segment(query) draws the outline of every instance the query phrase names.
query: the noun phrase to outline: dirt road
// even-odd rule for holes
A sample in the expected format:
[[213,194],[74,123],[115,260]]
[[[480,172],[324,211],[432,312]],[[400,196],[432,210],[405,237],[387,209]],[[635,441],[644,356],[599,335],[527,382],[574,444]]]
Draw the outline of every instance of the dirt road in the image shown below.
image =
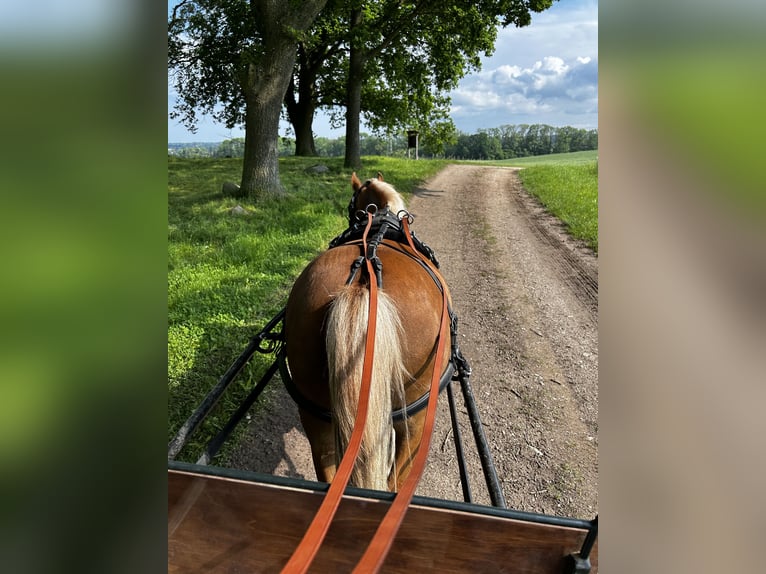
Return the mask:
[[[460,347],[473,368],[471,382],[506,502],[513,509],[590,519],[598,512],[598,262],[594,254],[574,240],[522,189],[515,169],[454,165],[446,168],[417,191],[408,208],[416,217],[411,229],[435,251],[452,293],[454,308],[459,317]],[[314,480],[309,451],[293,403],[281,388],[273,384],[277,409],[251,426],[249,438],[237,447],[227,466]],[[444,499],[462,500],[446,397],[442,395],[428,465],[417,494]],[[474,499],[479,504],[490,504],[460,392],[456,394]]]

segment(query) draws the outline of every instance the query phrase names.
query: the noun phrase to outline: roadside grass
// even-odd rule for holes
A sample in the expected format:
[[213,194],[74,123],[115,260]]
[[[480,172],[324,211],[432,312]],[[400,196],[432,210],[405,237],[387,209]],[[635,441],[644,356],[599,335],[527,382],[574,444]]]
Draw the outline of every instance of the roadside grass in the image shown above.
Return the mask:
[[572,236],[583,240],[598,253],[598,165],[595,160],[585,163],[559,163],[535,165],[519,170],[519,176],[525,188],[542,202],[549,211],[564,222]]
[[[224,181],[239,181],[242,164],[240,159],[186,159],[168,158],[168,440],[172,436],[247,345],[250,339],[285,303],[294,279],[311,259],[327,247],[328,242],[346,227],[346,208],[351,195],[350,180],[351,170],[342,168],[342,158],[291,158],[280,159],[280,175],[287,192],[283,197],[269,198],[256,202],[224,196],[220,189]],[[272,356],[255,355],[178,458],[192,462],[225,420],[224,415],[237,407],[271,362]],[[416,186],[446,165],[446,161],[416,161],[378,157],[365,157],[358,176],[363,180],[381,171],[387,180],[408,198]],[[326,165],[330,171],[320,175],[306,173],[306,168],[318,163]],[[243,214],[232,214],[231,209],[238,204],[245,210]],[[225,460],[227,448],[219,456]]]
[[591,163],[597,161],[598,157],[598,150],[588,150],[576,152],[553,154],[515,158],[501,160],[481,161],[482,165],[495,165],[505,167],[525,167],[541,165],[565,165]]
[[582,240],[598,253],[598,149],[578,152],[545,155],[494,161],[460,162],[505,167],[521,167],[519,174],[520,179],[526,190],[539,199],[544,206],[564,223],[572,236]]

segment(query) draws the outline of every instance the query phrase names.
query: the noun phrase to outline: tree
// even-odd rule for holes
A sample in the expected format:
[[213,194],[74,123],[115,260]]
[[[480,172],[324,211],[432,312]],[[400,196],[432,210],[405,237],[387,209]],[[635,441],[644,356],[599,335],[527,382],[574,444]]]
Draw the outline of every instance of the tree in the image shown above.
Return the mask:
[[244,195],[281,194],[283,190],[279,177],[278,160],[278,130],[283,98],[291,77],[299,41],[328,0],[306,0],[299,2],[272,0],[183,0],[174,8],[168,23],[168,65],[175,75],[176,86],[180,99],[172,116],[180,118],[194,132],[198,110],[210,114],[230,128],[245,122],[245,147],[240,192]]
[[573,134],[577,129],[567,126],[564,127],[558,128],[555,147],[554,148],[554,153],[569,153]]
[[421,155],[440,156],[444,155],[448,146],[454,145],[457,140],[457,132],[453,123],[451,122],[437,122],[427,125],[422,131],[419,137],[422,141]]
[[333,92],[339,90],[338,70],[342,70],[345,62],[346,55],[343,48],[345,24],[340,18],[337,5],[344,0],[329,0],[316,20],[310,34],[305,35],[299,44],[297,62],[284,99],[288,119],[292,126],[296,136],[296,156],[310,156],[317,155],[312,128],[316,109],[321,106],[333,106],[338,99]]
[[[498,25],[527,26],[531,21],[530,11],[539,12],[550,7],[554,0],[486,0],[477,2],[462,0],[446,3],[436,0],[414,0],[406,3],[399,0],[382,0],[378,2],[353,2],[349,21],[350,45],[346,111],[346,167],[358,167],[360,163],[359,142],[359,125],[362,106],[362,89],[366,79],[386,86],[409,85],[409,91],[397,90],[416,111],[407,117],[417,117],[417,112],[424,109],[430,112],[445,108],[448,98],[440,94],[456,86],[459,79],[469,71],[480,67],[479,52],[492,53]],[[426,126],[412,125],[418,129]]]
[[[445,143],[455,138],[454,126],[448,116],[450,100],[447,94],[467,72],[480,66],[479,54],[493,51],[498,25],[525,26],[531,22],[530,10],[538,12],[550,7],[553,0],[487,0],[476,2],[462,0],[446,3],[429,0],[375,0],[331,0],[302,46],[292,94],[287,94],[288,115],[295,130],[299,148],[309,150],[311,145],[301,146],[299,131],[310,138],[310,126],[316,107],[343,107],[346,129],[346,167],[359,167],[361,116],[375,132],[397,133],[409,128],[416,128],[434,149],[443,149]],[[313,108],[303,100],[313,94],[315,104]],[[292,111],[311,115],[296,116]]]
[[382,138],[364,133],[360,134],[360,151],[365,155],[376,155],[381,156],[386,154],[388,150],[388,146],[386,140]]
[[245,143],[244,138],[235,138],[231,139],[227,139],[220,143],[215,153],[215,157],[236,158],[244,157],[244,147]]

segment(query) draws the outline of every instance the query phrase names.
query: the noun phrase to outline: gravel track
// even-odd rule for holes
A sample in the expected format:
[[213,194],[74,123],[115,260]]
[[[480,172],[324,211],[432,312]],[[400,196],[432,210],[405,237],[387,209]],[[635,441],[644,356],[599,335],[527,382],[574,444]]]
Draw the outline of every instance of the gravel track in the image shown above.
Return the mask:
[[[598,510],[598,260],[591,250],[569,237],[560,222],[549,214],[521,187],[516,169],[459,165],[446,167],[415,193],[408,206],[415,217],[412,231],[435,251],[452,294],[454,308],[459,317],[460,347],[473,368],[471,383],[506,501],[512,509],[591,519]],[[280,384],[270,390],[271,409],[251,421],[246,439],[237,446],[225,466],[314,480],[310,452],[295,407]],[[441,395],[428,465],[416,494],[443,499],[463,500],[446,399]],[[474,502],[490,504],[460,391],[455,390]]]

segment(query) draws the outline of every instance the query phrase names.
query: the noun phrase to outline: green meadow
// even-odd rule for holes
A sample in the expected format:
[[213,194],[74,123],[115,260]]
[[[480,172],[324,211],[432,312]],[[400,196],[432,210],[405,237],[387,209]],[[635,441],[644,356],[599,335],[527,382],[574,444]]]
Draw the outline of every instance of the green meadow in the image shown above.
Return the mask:
[[[559,158],[556,163],[546,163],[532,164],[518,173],[525,188],[545,205],[547,209],[565,223],[571,235],[586,242],[594,251],[598,252],[598,160],[576,161],[568,163]],[[588,154],[592,152],[579,152]]]
[[486,162],[479,162],[491,165],[495,165],[507,167],[526,167],[543,165],[554,166],[589,164],[597,161],[598,157],[598,150],[589,150],[567,153],[563,153],[516,158]]
[[[345,229],[348,202],[351,196],[350,171],[342,167],[342,158],[281,158],[280,172],[286,195],[256,202],[224,196],[220,190],[225,181],[240,181],[241,159],[168,159],[168,440],[173,435],[261,328],[284,306],[293,282],[304,266],[327,246],[330,240]],[[595,152],[581,152],[568,158],[553,156],[507,160],[502,165],[524,162],[521,174],[525,186],[568,223],[573,232],[582,232],[597,242],[597,178]],[[224,421],[224,416],[239,405],[273,359],[256,353],[178,459],[192,462]],[[365,157],[359,175],[362,180],[380,171],[407,199],[415,188],[450,162],[440,160],[410,160],[382,157]],[[320,162],[330,168],[325,174],[309,174],[305,169]],[[268,387],[259,403],[269,405],[270,395]]]

